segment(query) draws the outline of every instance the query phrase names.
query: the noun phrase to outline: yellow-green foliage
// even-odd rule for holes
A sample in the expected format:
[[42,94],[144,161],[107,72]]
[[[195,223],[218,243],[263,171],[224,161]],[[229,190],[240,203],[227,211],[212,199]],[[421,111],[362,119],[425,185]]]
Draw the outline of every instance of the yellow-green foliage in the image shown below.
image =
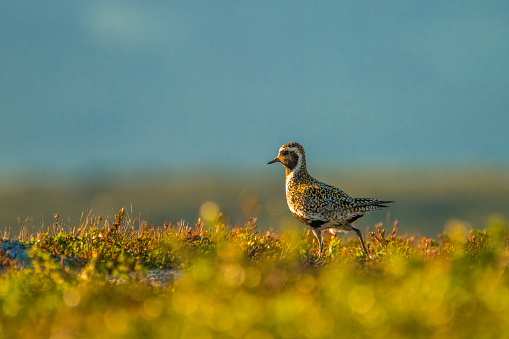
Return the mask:
[[[209,229],[199,222],[194,227],[168,225],[162,230],[142,228],[135,231],[121,215],[112,224],[52,235],[40,234],[32,239],[33,268],[7,270],[0,278],[0,338],[270,338],[509,338],[509,259],[506,223],[497,218],[485,231],[473,231],[465,236],[441,234],[438,240],[397,235],[397,228],[389,236],[379,225],[368,239],[372,258],[367,258],[356,241],[344,242],[334,236],[325,241],[326,255],[317,263],[315,238],[303,232],[290,232],[280,235],[272,233],[258,234],[253,220],[241,228],[230,229],[219,221]],[[179,268],[183,273],[181,277],[163,286],[153,286],[136,276],[126,275],[128,271],[136,270],[143,275],[149,268]],[[65,261],[80,257],[84,265],[73,266]],[[107,278],[111,275],[124,277],[124,282]]]

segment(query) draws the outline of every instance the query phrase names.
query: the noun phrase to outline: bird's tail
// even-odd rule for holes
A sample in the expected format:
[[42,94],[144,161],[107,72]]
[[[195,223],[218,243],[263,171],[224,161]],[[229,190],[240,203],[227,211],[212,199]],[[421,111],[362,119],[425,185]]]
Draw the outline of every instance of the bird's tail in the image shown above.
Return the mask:
[[395,201],[377,201],[375,205],[378,207],[383,208],[389,207],[385,204],[393,203]]
[[383,201],[371,198],[358,198],[353,200],[355,200],[355,207],[358,208],[364,208],[367,210],[373,210],[380,209],[388,207],[386,204],[392,203],[395,201]]

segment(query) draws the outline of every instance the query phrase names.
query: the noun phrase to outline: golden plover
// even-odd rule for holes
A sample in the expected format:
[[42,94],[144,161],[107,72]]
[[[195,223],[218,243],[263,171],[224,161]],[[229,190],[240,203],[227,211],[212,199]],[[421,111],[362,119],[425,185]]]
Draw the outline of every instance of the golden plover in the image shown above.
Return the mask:
[[319,181],[308,174],[306,166],[305,152],[303,147],[298,143],[292,142],[284,145],[279,149],[278,156],[272,160],[268,164],[279,162],[283,164],[286,170],[286,196],[288,207],[295,218],[306,225],[310,226],[319,243],[318,257],[321,257],[323,246],[321,232],[328,229],[335,229],[346,232],[355,232],[360,239],[364,252],[369,255],[364,243],[361,231],[351,224],[370,211],[385,208],[387,204],[393,201],[382,201],[372,198],[353,198],[337,188]]

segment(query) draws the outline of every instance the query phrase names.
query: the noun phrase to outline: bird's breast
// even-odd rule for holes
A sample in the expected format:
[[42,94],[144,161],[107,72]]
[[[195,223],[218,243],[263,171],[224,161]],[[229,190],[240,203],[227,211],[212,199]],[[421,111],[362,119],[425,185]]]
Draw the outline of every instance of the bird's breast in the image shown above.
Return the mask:
[[304,185],[293,182],[289,182],[286,187],[286,198],[288,206],[293,215],[299,219],[297,216],[308,219],[311,214],[315,212],[311,203],[312,199],[308,195]]

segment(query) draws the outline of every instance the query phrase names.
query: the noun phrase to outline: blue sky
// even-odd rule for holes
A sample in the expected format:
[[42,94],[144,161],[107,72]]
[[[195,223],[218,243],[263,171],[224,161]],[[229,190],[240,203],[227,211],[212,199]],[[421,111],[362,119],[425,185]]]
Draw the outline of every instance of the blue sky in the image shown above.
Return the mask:
[[3,1],[0,5],[0,145],[0,170],[73,170],[106,166],[116,169],[168,166],[187,168],[265,166],[282,144],[291,141],[301,142],[316,163],[335,165],[386,163],[409,164],[443,163],[509,163],[509,19],[509,3],[505,1],[383,1],[258,1],[254,2],[208,1],[103,1]]

